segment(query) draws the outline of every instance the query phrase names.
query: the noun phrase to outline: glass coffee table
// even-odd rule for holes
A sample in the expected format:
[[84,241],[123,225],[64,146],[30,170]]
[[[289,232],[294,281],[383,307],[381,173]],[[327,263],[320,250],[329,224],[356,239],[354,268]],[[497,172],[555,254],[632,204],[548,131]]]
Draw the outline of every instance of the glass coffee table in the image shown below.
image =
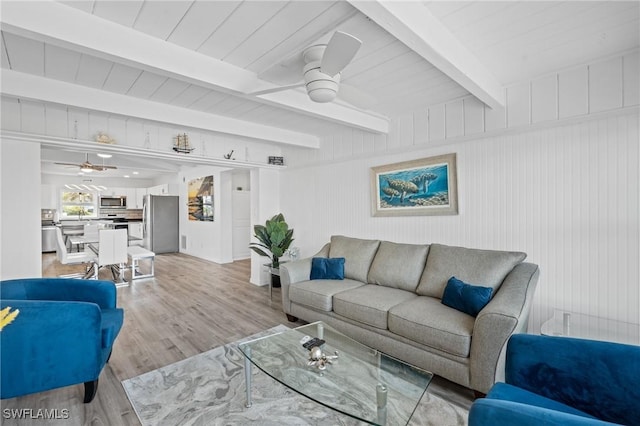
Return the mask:
[[[298,393],[327,407],[364,422],[380,425],[407,425],[433,377],[432,373],[419,369],[366,346],[344,335],[322,322],[316,322],[304,326],[239,344],[239,348],[245,357],[245,372],[247,407],[251,407],[251,372],[253,364],[274,379]],[[310,357],[318,354],[318,350],[311,351],[302,346],[304,336],[321,338],[326,342],[320,347],[327,360],[313,363]]]
[[626,344],[636,345],[640,345],[640,325],[629,323],[556,309],[552,317],[541,325],[541,335],[572,337],[595,340],[608,341]]

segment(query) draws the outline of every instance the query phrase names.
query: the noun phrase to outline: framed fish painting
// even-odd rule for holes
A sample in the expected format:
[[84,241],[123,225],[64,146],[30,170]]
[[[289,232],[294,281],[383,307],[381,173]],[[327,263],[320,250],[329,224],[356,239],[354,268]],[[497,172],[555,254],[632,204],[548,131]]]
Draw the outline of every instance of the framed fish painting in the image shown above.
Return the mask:
[[456,153],[379,166],[371,168],[371,180],[372,216],[452,215],[458,215]]

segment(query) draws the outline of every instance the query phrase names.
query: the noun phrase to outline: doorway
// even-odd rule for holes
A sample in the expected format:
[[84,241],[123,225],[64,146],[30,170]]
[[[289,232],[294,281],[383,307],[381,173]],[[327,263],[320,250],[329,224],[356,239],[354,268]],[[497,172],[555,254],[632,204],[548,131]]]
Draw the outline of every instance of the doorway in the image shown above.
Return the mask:
[[234,170],[232,174],[232,255],[234,261],[244,259],[250,258],[249,244],[251,239],[251,222],[250,209],[251,205],[250,188],[250,172],[247,170]]

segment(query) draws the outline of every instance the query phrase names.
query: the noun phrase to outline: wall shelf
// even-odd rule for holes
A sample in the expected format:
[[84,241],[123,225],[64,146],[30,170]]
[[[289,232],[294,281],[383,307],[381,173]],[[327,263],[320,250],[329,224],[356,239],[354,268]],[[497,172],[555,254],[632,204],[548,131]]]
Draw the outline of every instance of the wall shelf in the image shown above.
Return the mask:
[[192,156],[182,155],[172,151],[163,151],[123,145],[116,145],[104,144],[93,141],[49,136],[45,135],[25,133],[21,132],[2,130],[0,133],[3,139],[10,139],[18,141],[31,142],[39,143],[44,146],[72,149],[82,152],[89,153],[106,153],[127,155],[140,157],[161,159],[173,161],[180,164],[210,165],[223,167],[251,169],[252,168],[275,169],[285,169],[286,165],[273,165],[266,162],[252,162],[202,156],[194,155]]

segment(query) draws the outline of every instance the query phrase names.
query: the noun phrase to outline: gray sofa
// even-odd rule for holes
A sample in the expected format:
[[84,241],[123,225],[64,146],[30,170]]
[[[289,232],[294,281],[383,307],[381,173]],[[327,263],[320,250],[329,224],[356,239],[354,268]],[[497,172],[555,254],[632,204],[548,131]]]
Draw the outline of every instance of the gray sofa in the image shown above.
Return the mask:
[[[506,342],[513,333],[526,332],[528,315],[539,274],[538,265],[523,262],[525,253],[473,249],[436,244],[424,245],[401,244],[385,241],[356,239],[343,236],[331,236],[331,242],[313,257],[330,258],[344,257],[344,280],[310,279],[312,257],[281,264],[282,306],[289,320],[323,321],[362,343],[483,394],[497,381],[503,379]],[[494,288],[491,300],[475,317],[440,303],[445,287],[452,276],[470,284]]]

